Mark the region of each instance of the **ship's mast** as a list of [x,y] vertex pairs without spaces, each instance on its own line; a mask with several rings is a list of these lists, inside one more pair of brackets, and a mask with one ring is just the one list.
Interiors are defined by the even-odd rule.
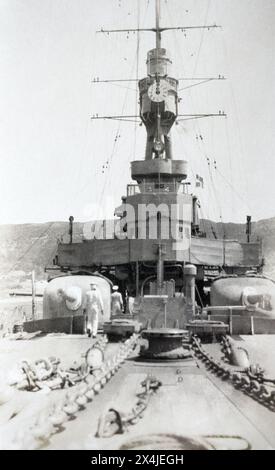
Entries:
[[[172,62],[168,56],[166,49],[161,47],[161,38],[162,32],[171,31],[187,32],[201,29],[206,30],[215,29],[221,27],[214,24],[210,25],[204,24],[205,25],[160,26],[161,6],[161,0],[155,0],[155,27],[148,28],[106,29],[102,28],[96,32],[105,34],[118,33],[126,34],[140,32],[154,32],[156,37],[155,44],[155,48],[148,52],[147,59],[147,66],[148,76],[142,80],[136,79],[115,79],[101,80],[97,77],[92,80],[93,84],[105,83],[135,81],[139,82],[140,99],[141,107],[139,115],[92,115],[91,120],[106,119],[137,123],[141,119],[145,126],[148,134],[146,153],[146,159],[151,159],[155,156],[164,156],[169,159],[171,158],[171,142],[168,134],[175,120],[190,120],[216,116],[220,117],[225,115],[223,112],[202,114],[178,114],[178,99],[177,95],[178,81],[185,80],[197,81],[196,86],[210,81],[225,79],[220,75],[217,77],[205,78],[187,77],[175,79],[170,77],[169,69]],[[142,105],[142,95],[146,95],[143,107]]]
[[145,157],[146,161],[156,158],[163,158],[170,159],[172,158],[170,130],[178,114],[178,98],[177,93],[178,81],[170,77],[170,69],[171,61],[167,53],[166,49],[161,48],[161,33],[164,29],[160,27],[160,0],[155,0],[155,26],[154,30],[156,38],[156,47],[148,52],[147,57],[147,78],[139,80],[140,102],[140,116],[146,128],[147,134],[147,139]]
[[160,0],[156,0],[155,2],[156,20],[156,49],[160,49],[161,47],[161,35],[159,23],[160,19]]

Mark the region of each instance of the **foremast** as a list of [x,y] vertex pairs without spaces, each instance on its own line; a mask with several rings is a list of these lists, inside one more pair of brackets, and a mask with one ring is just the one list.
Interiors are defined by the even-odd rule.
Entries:
[[176,190],[178,185],[186,176],[186,163],[182,160],[172,162],[172,148],[170,131],[178,115],[178,80],[170,76],[170,69],[172,62],[166,50],[161,45],[161,32],[165,29],[160,27],[160,0],[155,0],[155,28],[151,29],[155,32],[156,44],[155,48],[149,51],[147,55],[147,77],[138,81],[140,100],[140,117],[146,129],[147,137],[146,142],[145,161],[136,161],[132,162],[132,178],[138,182],[143,184],[152,183],[158,180],[158,184],[167,183],[172,183],[171,189]]

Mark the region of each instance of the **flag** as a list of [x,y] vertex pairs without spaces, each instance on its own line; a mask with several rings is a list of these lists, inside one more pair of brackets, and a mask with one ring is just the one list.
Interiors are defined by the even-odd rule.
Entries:
[[200,187],[204,188],[204,179],[200,176],[197,174],[196,175],[196,187]]

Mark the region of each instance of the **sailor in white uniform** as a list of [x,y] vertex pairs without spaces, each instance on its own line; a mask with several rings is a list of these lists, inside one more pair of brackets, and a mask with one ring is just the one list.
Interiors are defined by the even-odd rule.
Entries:
[[113,292],[111,295],[111,310],[112,316],[119,315],[122,313],[123,304],[123,300],[122,296],[120,292],[118,292],[118,286],[113,286]]
[[102,297],[100,292],[95,284],[91,284],[91,290],[87,292],[86,297],[85,309],[84,312],[87,316],[87,332],[89,337],[92,335],[94,339],[97,335],[98,325],[99,312],[104,313],[103,308],[103,302]]

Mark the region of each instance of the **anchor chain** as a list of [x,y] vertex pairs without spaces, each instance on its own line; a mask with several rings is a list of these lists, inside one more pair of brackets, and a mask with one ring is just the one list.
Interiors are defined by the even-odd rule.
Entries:
[[[71,387],[83,381],[90,373],[90,368],[85,355],[85,360],[78,364],[74,365],[68,369],[65,370],[60,366],[61,360],[55,357],[44,358],[31,362],[26,359],[22,360],[20,367],[22,372],[22,378],[11,384],[16,386],[20,390],[24,390],[34,392],[44,389],[49,389],[51,390],[60,389]],[[106,336],[102,336],[88,351],[95,349],[99,349],[103,353],[106,347],[108,341]]]
[[81,384],[68,391],[66,396],[53,405],[50,411],[44,410],[35,418],[31,426],[27,429],[18,432],[11,443],[8,449],[27,450],[33,450],[41,448],[47,445],[51,436],[64,430],[64,426],[67,421],[75,418],[77,414],[85,409],[87,404],[93,400],[94,396],[98,394],[116,373],[137,345],[139,335],[134,334],[120,346],[118,352],[112,359],[105,362],[99,370],[95,371],[91,377],[86,377]]
[[227,380],[231,382],[233,386],[246,394],[271,410],[271,411],[275,411],[275,389],[265,385],[264,381],[274,384],[273,380],[264,378],[262,370],[258,367],[255,372],[255,367],[253,366],[247,369],[239,369],[237,370],[222,364],[223,363],[213,358],[203,347],[199,338],[193,335],[192,340],[192,348],[197,358],[203,362],[208,370],[214,373],[223,380]]
[[142,392],[137,394],[138,399],[135,405],[130,412],[126,413],[121,412],[114,408],[110,408],[100,417],[96,437],[111,437],[115,434],[125,432],[129,425],[135,425],[143,416],[145,411],[148,406],[151,397],[158,389],[162,385],[160,381],[151,375],[148,375],[145,380],[141,382]]

